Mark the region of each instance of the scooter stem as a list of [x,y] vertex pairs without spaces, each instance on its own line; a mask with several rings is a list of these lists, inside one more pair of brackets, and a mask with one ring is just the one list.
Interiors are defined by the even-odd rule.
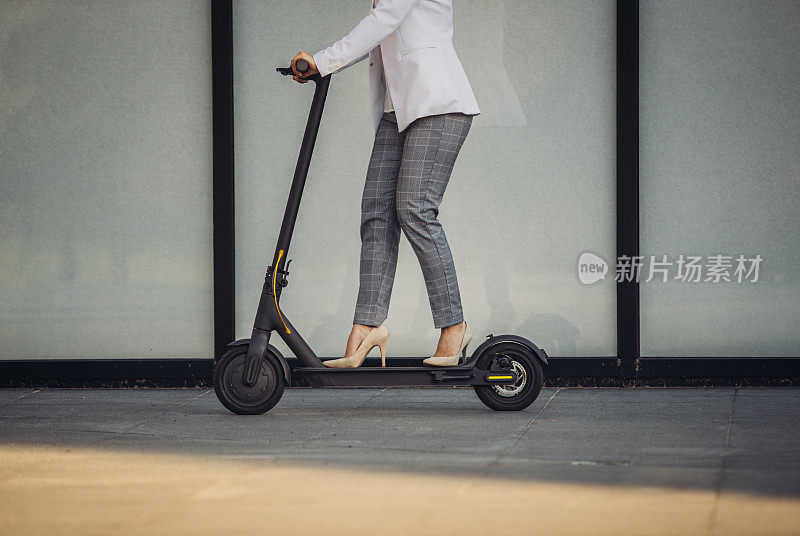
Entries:
[[298,158],[272,263],[268,269],[255,320],[245,364],[244,385],[251,386],[255,384],[266,352],[272,330],[278,329],[282,338],[295,353],[305,367],[322,367],[322,363],[279,309],[279,300],[282,287],[287,273],[284,268],[317,135],[326,98],[331,76],[323,77],[317,74],[305,78],[313,81],[316,86]]
[[[288,252],[311,159],[318,131],[330,81],[331,76],[323,77],[317,73],[306,79],[314,81],[316,86],[300,150],[279,236],[273,259],[273,267],[277,262],[278,270],[282,269]],[[279,251],[283,249],[283,259],[279,259]]]

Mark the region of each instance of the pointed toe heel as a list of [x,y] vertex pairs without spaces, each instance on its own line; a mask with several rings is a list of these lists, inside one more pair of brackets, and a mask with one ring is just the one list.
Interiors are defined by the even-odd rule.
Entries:
[[465,331],[462,337],[462,342],[458,351],[455,355],[449,356],[432,356],[424,360],[423,363],[427,365],[440,366],[454,366],[458,365],[466,360],[466,349],[472,338],[472,333],[469,324],[465,322]]
[[355,368],[360,367],[373,347],[378,346],[381,352],[381,359],[382,367],[385,367],[386,346],[389,338],[388,330],[384,324],[382,324],[370,330],[362,341],[357,349],[351,356],[330,360],[324,361],[323,365],[330,368]]

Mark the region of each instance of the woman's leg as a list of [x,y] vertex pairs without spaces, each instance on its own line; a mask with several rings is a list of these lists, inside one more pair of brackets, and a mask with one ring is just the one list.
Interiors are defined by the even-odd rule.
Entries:
[[377,131],[362,195],[360,233],[361,238],[360,271],[360,282],[353,323],[374,326],[380,325],[386,318],[396,269],[400,231],[395,205],[395,195],[403,148],[403,134],[399,133],[394,113],[384,113]]
[[471,126],[472,117],[464,114],[453,113],[418,118],[406,129],[401,166],[399,170],[396,197],[396,208],[399,221],[421,265],[431,308],[435,328],[441,328],[463,323],[463,313],[454,263],[444,231],[437,217],[440,205],[457,156]]

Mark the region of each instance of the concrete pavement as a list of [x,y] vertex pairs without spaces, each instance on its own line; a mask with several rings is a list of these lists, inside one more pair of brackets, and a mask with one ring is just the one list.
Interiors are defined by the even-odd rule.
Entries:
[[277,407],[263,416],[247,417],[231,415],[208,389],[0,390],[0,531],[4,534],[140,533],[260,533],[272,527],[279,534],[487,534],[492,532],[570,534],[800,534],[800,389],[670,388],[545,389],[532,407],[521,413],[498,413],[487,409],[469,389],[396,389],[288,390]]

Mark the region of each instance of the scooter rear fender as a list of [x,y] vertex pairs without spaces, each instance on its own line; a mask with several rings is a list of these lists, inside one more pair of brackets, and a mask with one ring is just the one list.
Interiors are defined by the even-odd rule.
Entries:
[[517,335],[509,334],[492,335],[474,350],[471,356],[462,366],[475,366],[479,358],[488,350],[493,346],[503,343],[508,343],[517,344],[526,347],[532,351],[543,365],[548,365],[548,357],[544,350],[539,347],[529,340]]

